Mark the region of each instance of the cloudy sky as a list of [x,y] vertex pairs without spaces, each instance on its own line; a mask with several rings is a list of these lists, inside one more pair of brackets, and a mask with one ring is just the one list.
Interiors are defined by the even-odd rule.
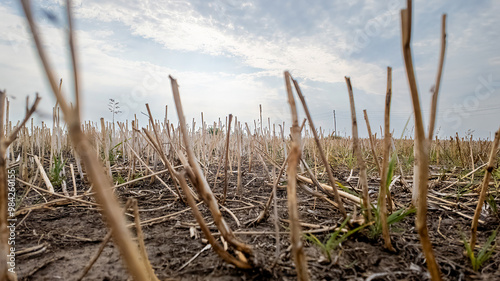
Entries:
[[[401,50],[399,12],[407,1],[342,0],[308,1],[167,0],[155,1],[113,1],[79,0],[74,3],[85,120],[98,121],[100,117],[112,119],[106,105],[110,97],[120,102],[123,113],[117,116],[118,120],[132,119],[135,113],[145,125],[145,103],[149,103],[155,118],[163,120],[166,104],[170,120],[177,122],[168,75],[175,77],[179,84],[186,117],[200,124],[202,111],[208,124],[231,113],[250,125],[259,117],[259,103],[263,108],[263,116],[271,118],[271,122],[291,124],[282,71],[287,70],[299,81],[316,125],[331,133],[333,129],[333,109],[337,117],[337,129],[343,134],[351,135],[349,101],[344,76],[349,76],[353,85],[361,136],[367,136],[362,110],[367,109],[374,132],[379,132],[383,119],[387,66],[393,67],[393,96],[391,126],[399,137],[412,110]],[[473,129],[475,137],[489,137],[500,126],[500,16],[500,2],[496,1],[414,1],[413,53],[424,116],[428,116],[431,93],[436,74],[440,44],[440,23],[442,14],[447,13],[448,44],[439,100],[437,127],[439,137],[445,137]],[[18,1],[0,0],[0,88],[6,89],[11,101],[11,119],[22,118],[25,96],[39,92],[43,99],[36,119],[49,121],[55,101],[46,82]],[[35,1],[33,10],[41,27],[45,46],[59,77],[63,78],[66,94],[71,92],[64,0]],[[413,119],[407,129],[412,129]]]

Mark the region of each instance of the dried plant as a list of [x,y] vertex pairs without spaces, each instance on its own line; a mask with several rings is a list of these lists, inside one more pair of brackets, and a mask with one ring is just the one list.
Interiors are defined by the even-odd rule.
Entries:
[[[407,0],[407,9],[401,10],[402,44],[403,54],[413,107],[415,122],[415,151],[416,159],[415,163],[413,192],[417,200],[412,202],[417,205],[417,212],[416,227],[418,231],[424,254],[426,258],[427,266],[431,275],[432,281],[441,280],[441,273],[433,252],[431,242],[429,238],[427,224],[426,220],[427,216],[427,208],[428,174],[430,143],[432,139],[432,130],[427,137],[425,135],[422,115],[413,64],[411,47],[412,15],[412,0]],[[441,44],[441,56],[438,67],[437,84],[434,91],[431,108],[435,111],[431,113],[431,118],[435,119],[436,115],[438,88],[444,61],[444,52],[446,39],[445,24],[446,17],[444,14],[442,19]],[[431,129],[433,129],[434,120],[430,120]]]

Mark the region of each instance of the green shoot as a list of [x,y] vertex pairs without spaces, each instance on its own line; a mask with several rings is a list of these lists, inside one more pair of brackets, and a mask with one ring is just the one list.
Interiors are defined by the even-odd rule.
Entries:
[[[392,214],[388,216],[387,220],[387,224],[390,226],[398,222],[399,222],[409,215],[415,213],[417,209],[413,208],[409,208],[411,209],[400,209],[392,213]],[[379,208],[372,205],[372,209],[374,210],[374,223],[370,226],[370,230],[369,237],[373,239],[374,238],[379,236],[382,232],[382,226],[380,218]]]
[[477,256],[474,253],[466,237],[462,233],[465,249],[466,247],[467,254],[470,260],[474,271],[478,271],[482,266],[492,255],[496,247],[496,243],[492,243],[495,241],[498,231],[500,227],[493,231],[486,242],[480,250]]
[[359,194],[358,194],[354,191],[348,188],[339,182],[337,180],[336,184],[344,191],[348,193],[356,196],[359,197]]
[[343,230],[350,218],[351,217],[347,217],[336,231],[331,234],[328,240],[323,243],[313,234],[305,234],[305,238],[312,243],[322,250],[323,253],[330,263],[332,260],[331,251],[335,249],[350,236],[368,226],[367,224],[358,227],[354,229],[350,230],[343,234],[341,234]]
[[490,194],[487,199],[486,201],[488,206],[491,208],[491,214],[498,214],[498,208],[494,197]]
[[54,155],[54,162],[53,166],[49,172],[49,178],[51,182],[54,187],[60,187],[65,179],[65,176],[62,175],[62,171],[64,166],[66,162],[61,161],[60,157],[56,155]]
[[118,174],[113,177],[113,182],[115,183],[122,184],[126,182],[126,181],[122,176],[120,173],[116,173]]

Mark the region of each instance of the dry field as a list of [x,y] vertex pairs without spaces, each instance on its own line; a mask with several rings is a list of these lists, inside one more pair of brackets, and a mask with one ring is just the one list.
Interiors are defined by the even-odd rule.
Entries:
[[[414,140],[393,135],[389,122],[392,89],[391,67],[387,70],[387,91],[383,135],[372,134],[366,110],[364,120],[357,120],[351,80],[345,77],[352,115],[352,138],[327,135],[315,127],[299,84],[288,72],[284,71],[284,87],[292,115],[292,124],[273,125],[260,109],[253,124],[244,123],[231,115],[211,124],[202,119],[200,125],[185,119],[177,80],[170,76],[175,105],[166,106],[165,112],[152,112],[146,103],[149,123],[140,125],[137,119],[124,122],[109,122],[101,119],[99,123],[81,121],[78,85],[71,105],[61,90],[62,80],[55,78],[33,21],[28,1],[22,2],[44,70],[58,103],[53,109],[53,123],[34,126],[31,116],[39,104],[27,102],[26,117],[18,123],[9,119],[9,103],[4,92],[0,92],[0,280],[430,280],[500,280],[500,253],[495,247],[499,240],[500,171],[498,167],[500,130],[493,139],[478,139],[468,135],[439,139],[434,137],[437,101],[446,44],[446,15],[442,20],[441,54],[431,108],[430,124],[424,126],[412,63],[411,38],[411,0],[402,12],[402,46],[414,112]],[[78,79],[76,48],[69,40],[76,83]],[[370,138],[357,138],[359,126],[368,126]],[[297,107],[304,108],[306,118],[298,119]],[[178,123],[169,122],[175,112]],[[71,11],[68,7],[68,17],[71,24]],[[69,38],[73,36],[70,23]]]

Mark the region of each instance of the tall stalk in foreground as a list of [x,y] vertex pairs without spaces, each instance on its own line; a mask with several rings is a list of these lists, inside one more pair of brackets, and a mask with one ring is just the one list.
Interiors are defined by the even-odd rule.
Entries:
[[298,124],[298,120],[297,111],[293,95],[290,81],[291,77],[288,71],[285,71],[284,75],[286,88],[288,96],[288,100],[291,110],[292,122],[291,133],[292,141],[288,161],[288,166],[287,170],[288,182],[287,187],[288,205],[290,224],[292,254],[296,267],[298,279],[302,281],[309,280],[309,276],[306,257],[304,253],[300,222],[299,217],[296,192],[297,181],[296,177],[297,173],[297,166],[299,163],[301,156],[301,137],[300,128]]
[[44,49],[39,35],[38,28],[34,21],[29,0],[22,0],[21,2],[43,67],[50,85],[63,113],[72,143],[77,153],[81,158],[86,167],[87,172],[92,182],[95,193],[95,198],[100,205],[107,224],[112,230],[113,240],[119,249],[127,267],[134,280],[157,280],[156,276],[151,276],[148,267],[149,262],[141,260],[140,254],[137,245],[132,239],[132,235],[126,224],[124,216],[117,199],[111,188],[112,184],[103,171],[103,165],[99,160],[92,145],[82,131],[80,124],[80,119],[78,77],[76,54],[73,35],[72,24],[71,4],[69,0],[66,2],[69,27],[69,42],[72,59],[72,64],[75,83],[75,97],[76,103],[74,107],[69,104],[62,92],[58,89],[56,80],[50,63]]
[[[416,227],[418,231],[421,244],[426,261],[432,280],[441,280],[441,273],[433,252],[426,222],[427,214],[428,171],[430,144],[432,137],[430,130],[428,137],[425,136],[423,121],[413,64],[411,46],[412,0],[407,0],[407,9],[401,10],[402,40],[402,48],[413,107],[415,119],[415,168],[413,192],[417,195],[417,202],[413,202],[417,207]],[[444,59],[445,37],[446,39],[445,26],[445,21],[446,17],[444,14],[442,19],[441,46],[441,57],[439,62],[437,80],[433,95],[431,109],[435,111],[437,107],[437,98]],[[435,119],[436,113],[431,111],[431,118]],[[433,128],[435,120],[430,120],[431,127]]]

